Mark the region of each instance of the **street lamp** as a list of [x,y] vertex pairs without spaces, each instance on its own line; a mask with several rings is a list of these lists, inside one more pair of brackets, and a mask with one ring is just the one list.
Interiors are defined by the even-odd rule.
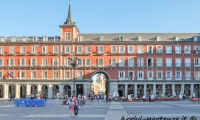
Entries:
[[74,70],[78,64],[77,65],[78,58],[76,56],[76,59],[74,54],[72,54],[72,58],[68,58],[68,62],[69,60],[71,67],[72,65],[72,71],[73,69],[72,73],[73,71],[73,90],[72,93],[73,91],[73,96],[75,96],[75,83]]

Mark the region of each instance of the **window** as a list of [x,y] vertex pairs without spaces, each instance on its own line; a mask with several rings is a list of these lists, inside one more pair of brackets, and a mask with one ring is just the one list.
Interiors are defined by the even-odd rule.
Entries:
[[200,80],[200,71],[194,71],[194,80]]
[[190,67],[190,58],[185,58],[185,65],[186,67]]
[[25,79],[25,71],[20,71],[20,79]]
[[86,58],[85,61],[85,66],[90,66],[90,58]]
[[111,58],[111,66],[116,66],[116,58]]
[[128,58],[128,66],[133,67],[134,65],[134,58]]
[[20,49],[20,53],[22,54],[26,54],[26,47],[25,46],[21,46]]
[[138,67],[143,67],[143,58],[138,58]]
[[42,71],[42,79],[47,79],[47,71]]
[[54,66],[58,66],[58,59],[57,58],[53,58],[52,63],[53,61],[52,65]]
[[104,53],[104,46],[98,46],[98,53]]
[[42,46],[42,54],[47,54],[47,46]]
[[82,74],[83,76],[82,71],[78,71],[77,74],[77,79],[80,80],[82,79]]
[[77,64],[78,66],[82,66],[82,59],[77,59]]
[[53,46],[53,52],[54,54],[58,53],[58,46]]
[[181,52],[181,46],[180,45],[176,45],[175,48],[175,52],[176,54],[180,54]]
[[14,54],[15,52],[15,47],[14,46],[10,46],[9,48],[9,52],[10,54]]
[[9,61],[9,66],[14,66],[15,65],[14,62],[14,58],[10,58]]
[[191,53],[191,51],[190,46],[184,46],[184,53]]
[[4,72],[0,71],[0,79],[4,78],[3,77],[3,73]]
[[37,52],[36,46],[31,46],[31,54],[36,54]]
[[166,71],[166,80],[172,80],[172,71]]
[[53,79],[58,79],[58,71],[53,71]]
[[117,51],[116,46],[111,46],[111,53],[116,53]]
[[163,72],[159,71],[157,73],[157,79],[162,79],[163,78],[162,73]]
[[200,54],[200,46],[194,46],[194,54]]
[[142,71],[138,71],[138,80],[140,80],[144,79],[144,72]]
[[130,71],[129,70],[128,75],[129,80],[134,80],[134,72],[132,71]]
[[166,58],[166,65],[167,67],[171,67],[172,65],[172,58]]
[[156,62],[157,66],[162,66],[162,58],[157,58],[157,64]]
[[147,53],[149,54],[153,53],[153,46],[147,46]]
[[31,79],[36,79],[36,71],[31,71]]
[[157,46],[156,53],[161,54],[159,53],[163,53],[163,51],[162,46]]
[[36,66],[36,60],[37,59],[33,58],[31,60],[31,66]]
[[128,53],[134,53],[134,47],[135,46],[132,45],[128,46]]
[[191,78],[191,72],[189,71],[185,71],[185,80],[190,80]]
[[11,78],[9,79],[14,78],[14,71],[9,71],[9,75],[10,73],[9,78]]
[[77,53],[82,53],[82,46],[77,46]]
[[119,53],[125,53],[125,49],[124,48],[126,47],[122,46],[119,46]]
[[66,53],[70,53],[70,46],[65,46],[64,52]]
[[48,66],[47,58],[42,58],[42,66]]
[[153,80],[153,71],[149,71],[148,70],[147,75],[148,80]]
[[166,54],[168,54],[172,53],[172,46],[168,45],[166,47]]
[[65,33],[65,41],[70,41],[70,33]]
[[21,58],[20,61],[20,66],[26,66],[26,59],[25,58]]
[[176,67],[181,67],[181,58],[176,58],[176,62],[175,60],[176,64]]
[[125,78],[125,72],[124,71],[120,71],[119,70],[118,75],[119,80],[124,80]]
[[197,66],[195,67],[200,66],[200,58],[194,58],[194,66]]
[[98,61],[98,66],[103,66],[104,65],[103,62],[104,64],[103,58],[99,58]]
[[3,64],[3,60],[4,59],[0,58],[0,66],[1,66],[5,65]]
[[91,49],[90,46],[86,46],[86,53],[91,53]]
[[0,46],[0,54],[4,54],[4,47],[2,46]]
[[147,58],[147,66],[153,66],[153,58]]
[[69,62],[68,58],[64,58],[64,66],[69,66],[70,64],[70,60]]
[[140,46],[139,44],[138,48],[138,52],[139,54],[143,53],[143,46]]
[[124,58],[119,58],[119,66],[124,66]]
[[69,71],[65,71],[64,78],[66,79],[70,79],[70,72]]
[[180,71],[176,71],[176,79],[181,79],[181,72]]

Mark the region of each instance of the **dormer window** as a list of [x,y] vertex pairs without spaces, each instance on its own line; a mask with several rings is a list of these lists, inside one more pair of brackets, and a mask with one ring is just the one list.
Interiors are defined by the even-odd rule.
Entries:
[[160,37],[158,35],[156,38],[156,41],[160,41]]
[[103,41],[103,36],[99,36],[99,41]]
[[82,41],[83,40],[83,36],[78,36],[78,41]]
[[193,39],[195,41],[197,41],[197,36],[194,36]]
[[65,33],[65,41],[70,41],[70,33]]
[[140,35],[138,38],[138,41],[142,41],[142,37]]
[[180,38],[176,36],[175,39],[175,41],[178,41],[179,39]]
[[124,40],[124,36],[119,36],[119,41],[123,41]]

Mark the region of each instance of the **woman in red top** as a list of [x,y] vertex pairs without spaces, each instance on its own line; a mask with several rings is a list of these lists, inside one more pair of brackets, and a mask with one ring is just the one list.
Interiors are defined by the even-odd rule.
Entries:
[[75,102],[73,101],[72,100],[69,106],[70,110],[70,117],[74,117],[74,110]]

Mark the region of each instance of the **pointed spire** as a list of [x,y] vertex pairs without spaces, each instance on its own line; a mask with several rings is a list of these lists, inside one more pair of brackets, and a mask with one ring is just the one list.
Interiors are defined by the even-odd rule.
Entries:
[[72,14],[71,5],[71,0],[69,0],[69,7],[68,12],[68,16],[65,23],[63,24],[67,24],[74,25],[75,23],[72,18]]

